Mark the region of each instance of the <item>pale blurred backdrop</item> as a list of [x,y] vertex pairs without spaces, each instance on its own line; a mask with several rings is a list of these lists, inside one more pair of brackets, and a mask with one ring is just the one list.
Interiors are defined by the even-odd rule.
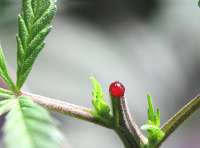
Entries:
[[[91,85],[89,80],[89,76],[94,75],[102,84],[108,100],[108,86],[113,80],[118,80],[124,83],[126,87],[126,95],[132,113],[137,123],[141,126],[146,120],[146,94],[150,93],[153,97],[155,105],[159,107],[161,111],[162,123],[168,119],[183,105],[200,92],[200,9],[197,4],[197,0],[192,1],[188,0],[79,0],[58,0],[58,12],[54,22],[54,27],[47,39],[45,48],[39,57],[27,82],[26,86],[31,92],[64,100],[76,104],[88,107],[91,107]],[[65,134],[66,138],[64,148],[124,148],[118,137],[110,130],[92,124],[54,113],[55,117],[60,121],[60,127]],[[20,0],[0,0],[0,40],[5,52],[11,70],[14,74],[16,67],[16,46],[15,35],[17,31],[17,21],[16,17],[20,10]],[[162,148],[200,148],[200,111],[198,111],[188,120],[163,144]]]

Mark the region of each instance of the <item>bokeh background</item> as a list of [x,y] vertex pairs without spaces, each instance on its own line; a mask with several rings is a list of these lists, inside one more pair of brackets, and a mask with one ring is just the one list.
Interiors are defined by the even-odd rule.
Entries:
[[[102,84],[108,99],[108,85],[114,80],[119,80],[125,84],[126,88],[126,95],[132,113],[139,126],[146,122],[146,94],[149,93],[153,96],[154,104],[160,108],[162,117],[162,123],[168,119],[183,105],[200,92],[200,9],[197,4],[197,0],[192,1],[188,0],[58,0],[58,12],[54,22],[54,28],[46,40],[46,47],[40,55],[26,84],[26,89],[34,93],[57,98],[72,103],[84,106],[91,107],[91,85],[89,80],[89,76],[94,75]],[[114,132],[98,126],[54,113],[55,117],[60,121],[60,127],[65,134],[66,138],[64,148],[123,148],[122,144]],[[13,77],[15,77],[14,71],[16,70],[16,46],[15,35],[17,31],[17,21],[16,17],[20,10],[20,0],[0,0],[0,40],[5,52]],[[188,120],[163,144],[162,148],[200,148],[200,111],[198,111]]]

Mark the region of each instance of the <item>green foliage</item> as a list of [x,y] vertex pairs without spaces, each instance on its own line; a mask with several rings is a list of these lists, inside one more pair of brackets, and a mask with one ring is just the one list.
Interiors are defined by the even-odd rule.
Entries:
[[10,77],[7,69],[5,57],[2,49],[0,45],[0,76],[4,81],[6,83],[10,90],[15,91],[16,90],[15,85]]
[[164,132],[161,130],[160,125],[160,112],[158,108],[157,109],[155,112],[154,109],[151,96],[149,95],[147,96],[148,102],[148,120],[147,124],[146,124],[141,127],[143,131],[144,130],[148,131],[147,132],[147,135],[149,142],[150,145],[154,145],[158,143],[161,139],[162,141],[163,135],[164,137]]
[[15,102],[15,99],[8,99],[0,101],[0,115],[2,115],[6,113],[11,109]]
[[148,124],[154,125],[159,127],[160,125],[160,112],[158,108],[157,109],[155,113],[154,110],[154,109],[151,97],[150,95],[147,96],[148,102]]
[[56,12],[56,8],[54,0],[22,0],[22,11],[18,18],[19,28],[19,32],[17,36],[17,84],[15,85],[9,76],[2,48],[0,46],[0,76],[6,83],[10,90],[6,90],[0,87],[0,97],[7,100],[0,101],[0,115],[4,114],[8,112],[6,116],[6,122],[4,128],[5,142],[8,148],[59,148],[62,140],[62,136],[56,127],[48,112],[43,108],[32,101],[29,97],[21,96],[18,97],[20,89],[23,85],[28,76],[37,57],[40,52],[44,46],[44,40],[51,28],[50,24]]
[[22,0],[23,4],[22,11],[18,18],[19,30],[19,32],[17,36],[17,86],[18,90],[22,87],[30,72],[35,61],[35,60],[40,52],[44,46],[45,45],[44,40],[48,33],[50,32],[51,28],[50,24],[55,14],[56,10],[56,8],[54,0]]
[[101,84],[93,77],[90,77],[90,78],[92,82],[93,87],[92,94],[93,97],[92,102],[93,105],[95,110],[94,111],[94,115],[100,117],[109,119],[111,117],[110,112],[110,107],[106,102],[104,98],[104,94],[102,90]]
[[198,5],[200,8],[200,0],[199,0]]
[[0,89],[0,98],[6,99],[10,99],[14,97],[15,95],[12,91],[1,88]]
[[22,96],[15,99],[15,103],[10,112],[7,114],[6,119],[6,123],[4,127],[5,141],[7,148],[59,148],[62,140],[62,137],[60,133],[57,129],[53,121],[46,110],[40,106],[34,103],[29,97]]

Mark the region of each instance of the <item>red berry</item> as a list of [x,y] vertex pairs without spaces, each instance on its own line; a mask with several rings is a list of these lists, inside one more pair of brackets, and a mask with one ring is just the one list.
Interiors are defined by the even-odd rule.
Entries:
[[123,84],[118,81],[114,81],[116,82],[111,83],[109,90],[110,94],[114,97],[123,97],[125,92],[125,88]]

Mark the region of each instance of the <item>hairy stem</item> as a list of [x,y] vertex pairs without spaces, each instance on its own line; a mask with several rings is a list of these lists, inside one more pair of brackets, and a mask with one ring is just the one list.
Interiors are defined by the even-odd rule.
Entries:
[[196,97],[189,102],[183,107],[171,118],[162,126],[162,130],[165,134],[164,138],[160,142],[157,146],[158,147],[175,131],[184,121],[190,117],[190,115],[196,111],[200,106],[200,96],[198,96]]
[[32,94],[24,91],[23,90],[22,95],[31,97],[34,102],[37,103],[46,108],[49,110],[54,111],[67,115],[80,119],[100,125],[108,128],[112,128],[112,126],[109,121],[103,121],[97,118],[92,114],[92,110],[88,108],[72,104],[63,101],[55,100],[55,99],[42,96],[34,94]]
[[[90,122],[115,130],[118,135],[123,142],[126,148],[139,148],[143,145],[147,145],[147,140],[145,136],[144,136],[135,122],[132,118],[129,111],[125,98],[122,98],[118,100],[116,98],[112,98],[113,112],[114,118],[114,125],[111,124],[110,121],[105,121],[97,118],[92,114],[92,110],[88,108],[76,105],[46,97],[38,95],[33,94],[23,91],[22,94],[23,95],[31,97],[33,101],[50,110],[65,114],[70,116]],[[163,142],[193,113],[200,107],[200,96],[197,96],[188,103],[183,107],[171,118],[162,126],[162,130],[165,134],[164,138],[157,144],[156,148],[160,147]]]
[[116,128],[114,128],[116,132],[120,138],[126,148],[140,148],[136,140],[133,136],[129,130],[129,128],[127,124],[127,122],[123,113],[123,112],[120,100],[123,98],[118,99],[120,98],[114,98],[111,96],[112,97],[111,101],[112,99],[112,104],[114,120],[114,127]]
[[120,98],[115,98],[111,96],[113,110],[114,122],[115,130],[118,135],[123,142],[126,148],[139,148],[143,145],[145,145],[147,141],[145,137],[143,135],[136,123],[133,120],[130,114],[126,101],[124,97]]
[[136,124],[132,119],[125,101],[125,98],[123,98],[119,99],[124,101],[117,101],[119,100],[114,99],[113,106],[114,106],[113,110],[114,118],[113,117],[114,123],[100,119],[94,116],[91,109],[61,101],[46,97],[22,91],[21,93],[23,93],[20,95],[29,96],[36,103],[37,103],[46,108],[52,111],[55,111],[61,113],[80,119],[97,124],[112,129],[114,129],[119,136],[120,138],[123,142],[126,148],[140,148],[140,145],[145,143],[146,139],[142,134],[140,130]]
[[121,104],[122,110],[127,122],[127,127],[128,125],[129,131],[130,131],[132,135],[134,135],[135,138],[137,142],[143,145],[146,145],[148,141],[146,137],[143,134],[138,126],[133,119],[129,110],[126,99],[124,98],[125,99],[121,99],[120,103],[121,101]]

